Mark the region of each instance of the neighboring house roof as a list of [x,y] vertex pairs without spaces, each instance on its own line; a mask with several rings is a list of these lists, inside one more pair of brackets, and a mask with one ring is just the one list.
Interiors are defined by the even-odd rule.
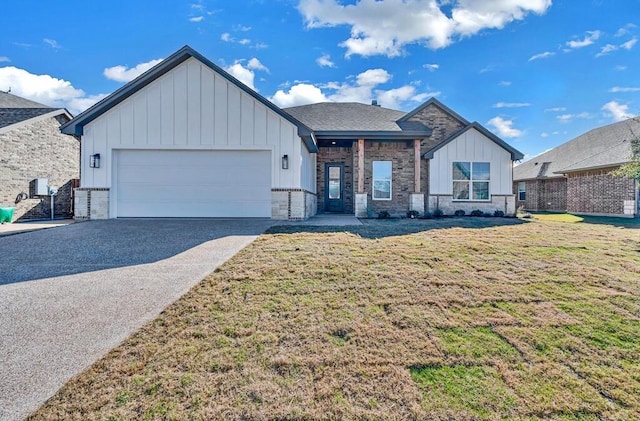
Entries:
[[635,119],[629,119],[620,122],[594,129],[529,160],[519,165],[514,168],[514,180],[557,178],[561,177],[565,173],[598,168],[614,167],[629,162],[631,155],[631,139],[640,136],[640,122]]
[[6,127],[23,121],[49,113],[55,109],[49,108],[0,108],[0,128]]
[[519,151],[512,147],[501,139],[485,128],[477,122],[473,122],[467,124],[464,128],[452,134],[447,138],[433,147],[423,154],[423,157],[427,159],[432,159],[435,152],[444,146],[457,138],[472,128],[477,130],[485,136],[509,152],[510,152],[512,161],[522,159],[524,155]]
[[12,94],[8,92],[0,91],[0,109],[5,108],[51,108],[49,106],[26,99]]
[[92,121],[143,88],[159,78],[190,58],[193,57],[225,78],[242,90],[297,127],[299,136],[303,138],[308,149],[313,152],[317,152],[317,146],[311,129],[290,115],[244,84],[224,70],[190,47],[185,46],[152,68],[114,92],[99,102],[83,112],[61,127],[62,132],[67,134],[82,135],[84,126]]

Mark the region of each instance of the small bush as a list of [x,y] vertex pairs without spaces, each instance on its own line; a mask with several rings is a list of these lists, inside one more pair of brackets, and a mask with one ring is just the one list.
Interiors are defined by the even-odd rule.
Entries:
[[419,216],[419,212],[415,210],[409,210],[407,213],[407,218],[414,219],[418,218]]
[[493,215],[492,213],[488,212],[483,212],[482,215],[484,217],[492,217]]
[[467,213],[464,210],[460,209],[458,211],[457,209],[454,213],[455,216],[458,217],[464,216]]
[[391,215],[390,214],[388,211],[382,210],[384,211],[379,212],[378,215],[378,219],[389,219]]
[[430,211],[429,213],[428,211],[423,214],[422,219],[433,219],[434,217],[434,216]]
[[500,210],[496,210],[493,215],[495,217],[504,217],[505,215],[505,213],[504,212]]
[[440,218],[444,216],[444,212],[440,209],[435,209],[433,213],[433,217],[436,218]]
[[481,210],[477,209],[471,211],[470,215],[476,217],[483,216],[483,212]]

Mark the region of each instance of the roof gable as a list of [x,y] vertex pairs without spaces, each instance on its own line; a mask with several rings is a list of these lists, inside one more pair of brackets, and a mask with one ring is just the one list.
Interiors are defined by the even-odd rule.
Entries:
[[48,118],[57,118],[62,115],[67,121],[71,120],[72,116],[66,109],[62,108],[57,109],[53,108],[0,108],[0,134],[1,134],[25,125]]
[[263,104],[274,112],[294,125],[298,128],[298,135],[303,138],[308,149],[313,152],[318,151],[311,129],[301,122],[278,107],[215,64],[190,47],[185,46],[152,68],[132,81],[126,84],[61,127],[61,131],[67,134],[82,135],[84,126],[108,111],[151,83],[178,66],[190,58],[194,58],[235,85],[240,89]]
[[406,114],[396,122],[400,123],[405,122],[410,120],[415,116],[430,106],[434,106],[438,108],[458,121],[464,125],[470,124],[467,120],[432,96],[428,101],[427,101],[413,110]]
[[456,132],[424,153],[423,156],[426,159],[432,159],[435,152],[441,148],[459,137],[470,129],[475,129],[485,136],[487,138],[495,143],[510,153],[512,161],[522,159],[524,155],[520,152],[501,139],[485,128],[477,122],[467,124],[461,131]]

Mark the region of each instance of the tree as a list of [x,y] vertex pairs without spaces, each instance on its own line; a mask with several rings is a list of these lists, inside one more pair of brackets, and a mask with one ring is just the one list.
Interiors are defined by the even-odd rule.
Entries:
[[[628,163],[623,165],[611,173],[615,176],[623,176],[640,180],[640,137],[634,130],[631,124],[627,121],[627,125],[631,133],[631,137],[630,141],[631,145],[631,155]],[[640,116],[632,119],[632,121],[640,123]]]

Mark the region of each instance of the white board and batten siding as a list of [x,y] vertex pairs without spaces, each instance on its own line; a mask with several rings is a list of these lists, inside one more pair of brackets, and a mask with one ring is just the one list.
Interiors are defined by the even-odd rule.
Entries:
[[[309,153],[298,135],[296,126],[196,59],[190,58],[129,97],[86,125],[82,139],[82,187],[101,187],[114,188],[114,159],[120,151],[129,150],[154,151],[267,151],[270,155],[270,188],[303,188],[315,192],[315,164],[315,155]],[[89,156],[95,153],[101,153],[101,165],[99,169],[89,168]],[[286,154],[289,158],[289,170],[281,169],[281,157]]]
[[429,164],[429,192],[433,195],[452,195],[452,163],[461,161],[478,162],[490,162],[490,195],[512,195],[512,162],[510,153],[475,129],[471,128],[453,140],[436,151]]

